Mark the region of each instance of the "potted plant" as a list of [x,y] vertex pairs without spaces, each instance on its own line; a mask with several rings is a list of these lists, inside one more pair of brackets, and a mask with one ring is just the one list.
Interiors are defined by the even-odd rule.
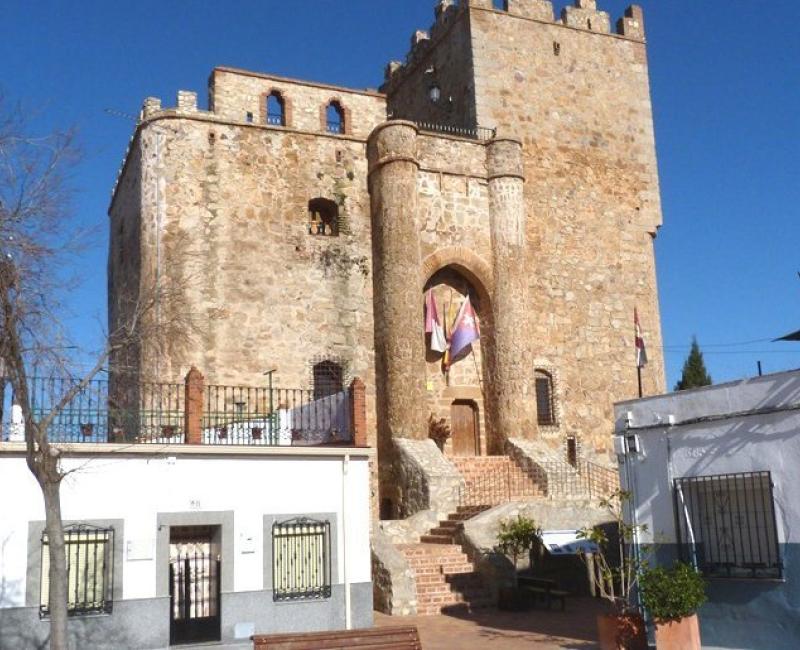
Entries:
[[527,592],[519,588],[518,573],[518,565],[520,558],[528,555],[533,547],[541,543],[542,529],[536,525],[534,520],[519,514],[516,519],[502,521],[497,538],[498,542],[495,550],[501,553],[510,559],[513,565],[514,573],[514,586],[499,589],[498,607],[505,610],[516,611],[527,609],[530,603],[530,599]]
[[436,419],[434,414],[430,413],[428,421],[428,435],[435,443],[443,454],[447,440],[451,437],[451,430],[445,419]]
[[701,645],[697,611],[706,600],[704,578],[690,565],[678,561],[672,568],[656,567],[644,570],[639,581],[641,596],[643,604],[653,618],[655,624],[657,648],[665,649],[680,648],[684,650],[700,650]]
[[[630,492],[618,490],[599,503],[607,509],[613,519],[608,526],[597,526],[579,531],[578,538],[591,542],[591,551],[584,549],[579,554],[586,564],[594,593],[610,602],[614,608],[610,613],[597,616],[599,642],[602,650],[647,650],[647,640],[644,619],[633,602],[632,596],[638,581],[639,572],[645,564],[635,551],[633,543],[635,535],[646,530],[646,526],[625,523],[623,516],[623,506],[630,498]],[[608,530],[612,531],[616,540],[610,538]]]

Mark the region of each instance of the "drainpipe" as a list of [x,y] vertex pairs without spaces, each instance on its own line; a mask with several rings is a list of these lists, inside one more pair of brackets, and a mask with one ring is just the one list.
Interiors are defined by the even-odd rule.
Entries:
[[346,512],[347,496],[347,476],[349,471],[350,455],[345,453],[342,463],[342,495],[341,516],[342,538],[343,578],[345,609],[345,629],[349,630],[352,629],[351,598],[351,593],[348,572],[347,520]]

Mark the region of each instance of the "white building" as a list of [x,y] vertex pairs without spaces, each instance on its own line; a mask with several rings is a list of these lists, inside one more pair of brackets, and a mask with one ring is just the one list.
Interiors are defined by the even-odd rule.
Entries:
[[708,601],[699,612],[704,647],[767,649],[797,648],[800,644],[800,463],[800,370],[617,404],[615,410],[622,486],[634,494],[630,518],[649,527],[637,540],[643,554],[651,544],[656,561],[667,564],[678,558],[694,563],[708,579]]
[[[370,520],[369,471],[370,449],[341,446],[318,447],[167,444],[120,444],[84,442],[64,445],[63,468],[70,472],[62,484],[62,512],[66,523],[70,572],[70,630],[76,648],[161,648],[186,640],[246,641],[253,633],[304,631],[372,626],[369,532]],[[47,548],[42,493],[26,465],[24,442],[0,442],[0,649],[38,648],[47,635]]]

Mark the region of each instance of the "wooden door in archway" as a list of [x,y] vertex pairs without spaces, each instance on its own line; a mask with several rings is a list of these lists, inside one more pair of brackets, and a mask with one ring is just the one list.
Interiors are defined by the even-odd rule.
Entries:
[[451,406],[451,428],[452,452],[454,456],[474,456],[479,455],[478,430],[478,410],[475,402],[466,400],[455,400]]

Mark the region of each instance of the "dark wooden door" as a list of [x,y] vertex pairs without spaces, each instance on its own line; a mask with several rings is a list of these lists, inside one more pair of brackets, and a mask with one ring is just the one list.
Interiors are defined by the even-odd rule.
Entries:
[[473,456],[478,455],[478,431],[477,406],[471,401],[454,401],[451,406],[451,424],[452,452],[454,456]]

